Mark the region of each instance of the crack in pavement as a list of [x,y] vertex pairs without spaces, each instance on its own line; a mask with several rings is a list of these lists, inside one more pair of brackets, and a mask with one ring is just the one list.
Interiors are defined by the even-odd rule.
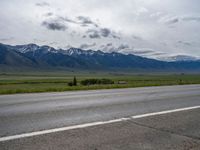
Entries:
[[200,137],[192,136],[188,135],[180,134],[176,132],[164,129],[154,127],[140,123],[133,120],[130,120],[130,122],[136,125],[144,127],[158,131],[170,133],[171,134],[180,136],[188,138],[195,140],[196,140],[200,141]]

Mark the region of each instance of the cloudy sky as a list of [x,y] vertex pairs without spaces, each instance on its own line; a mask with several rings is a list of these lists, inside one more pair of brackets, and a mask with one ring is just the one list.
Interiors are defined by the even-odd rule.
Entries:
[[0,0],[0,42],[2,43],[15,45],[20,44],[35,43],[39,45],[49,45],[58,48],[79,47],[85,49],[89,49],[109,51],[115,51],[127,53],[132,53],[144,56],[153,57],[160,57],[168,55],[175,55],[179,54],[190,55],[200,57],[200,0],[43,0]]

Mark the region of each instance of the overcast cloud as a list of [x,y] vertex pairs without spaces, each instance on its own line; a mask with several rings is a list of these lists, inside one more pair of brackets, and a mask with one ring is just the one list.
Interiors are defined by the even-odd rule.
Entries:
[[95,50],[101,49],[106,51],[117,51],[129,53],[140,54],[147,56],[154,57],[163,54],[171,55],[182,54],[190,55],[200,57],[200,8],[199,10],[200,0],[167,0],[163,1],[159,0],[79,0],[27,0],[0,0],[0,42],[7,44],[20,44],[35,43],[41,45],[47,44],[54,47],[65,48],[69,45],[76,47],[87,48],[91,48]]

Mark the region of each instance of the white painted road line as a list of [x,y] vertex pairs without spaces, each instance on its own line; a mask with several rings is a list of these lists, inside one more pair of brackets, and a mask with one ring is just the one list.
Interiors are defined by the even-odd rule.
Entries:
[[158,115],[166,114],[175,112],[184,111],[195,109],[200,108],[200,106],[192,106],[194,107],[189,107],[176,109],[163,111],[151,113],[144,114],[140,115],[132,116],[131,118],[135,119],[147,117]]
[[196,109],[200,108],[200,106],[192,106],[194,107],[189,107],[176,109],[163,111],[158,112],[150,113],[139,115],[132,116],[130,117],[117,119],[106,121],[101,121],[97,122],[89,123],[78,125],[71,126],[58,128],[45,130],[41,131],[31,132],[32,133],[27,133],[16,135],[9,136],[0,138],[0,142],[12,140],[17,139],[29,137],[40,135],[42,135],[52,133],[64,131],[75,129],[85,128],[88,127],[100,125],[113,123],[117,122],[126,121],[128,120],[141,118],[153,116],[165,114],[169,114],[170,113],[184,111],[189,110]]

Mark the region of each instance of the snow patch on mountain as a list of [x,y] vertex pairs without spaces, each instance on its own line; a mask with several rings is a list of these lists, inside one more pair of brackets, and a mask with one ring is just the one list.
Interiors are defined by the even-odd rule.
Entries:
[[40,48],[39,47],[39,46],[35,44],[30,44],[26,45],[20,45],[12,46],[16,48],[17,48],[19,52],[24,53],[26,53],[30,51],[35,51]]

